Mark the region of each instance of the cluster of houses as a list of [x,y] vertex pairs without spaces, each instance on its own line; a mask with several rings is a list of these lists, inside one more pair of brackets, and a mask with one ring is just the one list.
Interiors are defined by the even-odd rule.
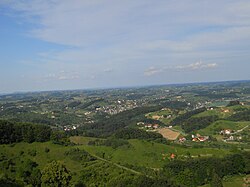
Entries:
[[77,126],[73,126],[75,125],[71,126],[64,126],[63,129],[65,131],[69,131],[77,129]]
[[126,100],[128,101],[122,100],[118,100],[115,104],[115,105],[101,106],[95,108],[95,112],[103,112],[108,114],[113,115],[120,113],[124,111],[132,109],[137,107],[141,105],[134,100]]
[[186,138],[182,136],[181,137],[180,135],[179,140],[180,143],[184,143],[186,140]]
[[192,135],[192,141],[195,142],[204,142],[208,140],[209,140],[209,136],[202,136],[199,134],[195,134],[197,135]]
[[234,130],[229,129],[225,129],[220,131],[220,135],[229,135],[234,132],[232,131]]
[[234,131],[230,129],[225,129],[220,131],[220,135],[224,136],[223,139],[224,142],[231,141],[233,141],[238,140],[238,141],[242,140],[242,136],[233,136],[235,135],[235,131]]
[[159,124],[153,124],[141,122],[138,122],[137,124],[140,128],[145,129],[158,129],[160,127]]

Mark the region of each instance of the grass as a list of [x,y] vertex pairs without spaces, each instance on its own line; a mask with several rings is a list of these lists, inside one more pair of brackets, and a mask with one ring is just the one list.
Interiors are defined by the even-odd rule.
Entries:
[[[160,121],[165,124],[168,125],[169,125],[170,122],[179,115],[185,113],[185,111],[180,111],[178,112],[167,108],[164,110],[162,110],[154,112],[148,113],[146,116],[149,118],[153,119],[153,116],[164,116],[164,117],[159,119],[159,121]],[[171,117],[169,118],[166,117],[168,116],[171,115]]]
[[[223,187],[240,187],[244,185],[244,179],[246,176],[233,176],[225,178],[223,180]],[[203,185],[202,187],[210,187],[210,184],[205,184],[207,185]],[[247,187],[250,185],[245,185]],[[250,175],[247,176],[248,177],[250,177]]]
[[[217,115],[219,118],[224,119],[232,115],[233,114],[233,110],[229,110],[231,109],[224,107],[222,108],[217,108],[212,110],[208,110],[198,114],[197,114],[192,117],[200,117],[213,116]],[[228,110],[228,112],[224,112],[227,110]]]
[[70,141],[78,145],[89,145],[87,144],[91,141],[94,141],[98,138],[88,137],[84,137],[84,138],[80,136],[72,136],[71,138],[70,136]]
[[250,122],[235,122],[223,120],[218,120],[220,121],[217,121],[205,128],[198,131],[198,133],[202,134],[203,135],[213,135],[218,134],[220,130],[226,129],[239,130],[247,126],[248,125],[250,125]]
[[197,114],[192,117],[201,117],[217,115],[219,118],[224,119],[228,118],[230,116],[236,112],[248,109],[250,109],[250,107],[247,105],[244,106],[240,105],[234,105],[236,106],[227,107],[223,107],[215,108],[212,110],[208,110],[198,114]]
[[166,156],[169,158],[170,154],[174,153],[179,156],[185,156],[189,152],[191,156],[198,157],[198,155],[208,156],[212,156],[222,157],[230,152],[227,150],[222,150],[210,148],[185,148],[177,145],[165,145],[165,144],[149,142],[141,140],[128,140],[131,145],[130,147],[122,147],[115,149],[110,147],[102,146],[92,146],[84,145],[80,146],[89,152],[94,155],[100,156],[105,152],[105,158],[114,162],[123,164],[129,164],[148,167],[153,168],[160,168],[167,162],[162,158]]
[[[168,145],[140,140],[129,140],[130,146],[125,146],[114,149],[112,147],[102,146],[92,146],[88,145],[88,141],[93,140],[93,138],[85,137],[72,137],[71,140],[79,143],[79,145],[73,146],[68,146],[56,145],[51,142],[39,143],[18,143],[11,145],[0,145],[0,154],[4,155],[9,159],[13,159],[16,164],[15,168],[20,168],[23,160],[30,159],[38,164],[39,169],[43,170],[44,166],[53,160],[59,161],[62,163],[70,170],[73,176],[72,179],[72,184],[79,180],[81,171],[86,170],[85,165],[82,165],[79,161],[73,160],[69,157],[65,155],[65,152],[69,150],[73,147],[78,147],[79,149],[83,149],[87,151],[92,155],[98,156],[110,161],[111,166],[109,167],[118,167],[111,164],[111,163],[115,163],[119,164],[123,166],[131,165],[136,166],[141,166],[151,168],[162,168],[166,162],[168,162],[171,152],[179,156],[184,156],[190,153],[194,157],[198,157],[198,155],[205,156],[210,156],[221,157],[231,153],[227,150],[221,150],[213,148],[187,148],[176,145]],[[28,155],[31,150],[37,151],[35,156]],[[49,148],[49,152],[45,152],[45,148]],[[93,162],[103,162],[102,160],[98,160]],[[23,153],[21,156],[21,151]],[[1,169],[0,172],[1,175]]]

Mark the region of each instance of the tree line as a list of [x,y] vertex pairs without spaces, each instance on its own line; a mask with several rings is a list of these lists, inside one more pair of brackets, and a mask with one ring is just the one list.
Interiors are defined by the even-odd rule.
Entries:
[[190,118],[194,115],[201,113],[207,110],[205,107],[204,107],[190,111],[187,112],[183,114],[178,116],[174,119],[172,120],[170,124],[174,126],[175,125],[180,125],[186,121],[186,120]]
[[42,125],[29,123],[16,123],[3,120],[0,120],[0,144],[7,144],[24,141],[29,143],[36,142],[42,142],[49,141],[52,133],[52,131],[50,127],[46,125]]
[[174,160],[166,164],[163,171],[164,175],[169,178],[181,185],[190,186],[190,187],[199,186],[209,183],[214,182],[213,180],[218,180],[217,183],[222,181],[221,180],[224,176],[242,174],[250,174],[250,152],[243,152],[245,153],[240,153],[229,155],[223,158],[200,158],[194,159],[190,158],[190,159],[185,161],[181,160]]

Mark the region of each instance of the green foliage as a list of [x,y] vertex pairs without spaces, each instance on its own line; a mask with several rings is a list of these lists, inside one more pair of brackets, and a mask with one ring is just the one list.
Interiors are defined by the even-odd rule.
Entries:
[[93,141],[89,141],[88,144],[89,145],[105,146],[111,147],[115,149],[119,147],[125,146],[127,147],[131,146],[129,142],[127,140],[115,138],[116,137],[111,137],[105,140],[103,140],[97,139]]
[[53,131],[51,135],[51,139],[54,144],[65,145],[69,145],[71,144],[69,139],[65,133],[64,131]]
[[19,176],[23,179],[24,183],[28,185],[29,184],[31,184],[33,186],[41,186],[41,173],[39,169],[37,168],[38,164],[37,163],[32,161],[29,159],[28,159],[23,162],[22,167],[20,167],[18,168],[18,172]]
[[[237,154],[229,155],[224,158],[204,158],[190,159],[185,161],[175,160],[166,164],[164,170],[165,175],[171,178],[175,181],[182,185],[193,186],[197,186],[205,184],[209,182],[214,182],[214,180],[218,180],[223,177],[229,175],[241,174],[246,172],[246,167],[245,162],[250,161],[243,156],[250,153],[243,153],[241,154]],[[216,176],[214,176],[216,170]]]
[[233,106],[240,105],[240,101],[234,100],[232,102],[231,100],[227,106],[228,107]]
[[211,187],[223,187],[222,180],[216,172],[214,170],[211,181],[210,183]]
[[97,162],[90,163],[85,165],[85,166],[81,172],[81,181],[88,186],[103,186],[108,183],[113,183],[112,181],[116,180],[117,177],[121,178],[133,177],[133,174],[120,168],[116,167],[105,162],[95,161]]
[[206,109],[204,106],[203,108],[201,108],[191,111],[185,113],[181,115],[180,115],[173,120],[171,121],[171,125],[181,125],[188,119],[192,117],[192,116],[203,112],[207,110]]
[[206,116],[202,117],[190,118],[184,122],[183,123],[181,126],[183,130],[184,129],[185,132],[190,132],[201,129],[205,128],[214,122],[218,120],[218,117],[216,116]]
[[34,142],[35,141],[40,142],[44,142],[50,140],[50,138],[51,130],[49,126],[35,124],[27,123],[15,123],[7,121],[0,120],[0,144],[5,144],[23,141],[30,143]]
[[29,153],[27,154],[33,157],[36,156],[37,152],[35,149],[31,149],[30,151],[29,149],[27,153]]
[[43,170],[42,171],[42,176],[41,178],[42,182],[45,186],[58,187],[65,187],[69,186],[69,183],[71,179],[72,178],[70,173],[65,166],[60,163],[56,161],[52,161],[51,163],[47,164]]
[[45,147],[44,151],[47,153],[51,150],[47,147]]
[[12,178],[7,177],[9,176],[0,176],[0,186],[7,187],[22,187],[23,185],[19,183],[14,179]]
[[122,112],[112,116],[111,117],[100,121],[91,125],[84,127],[84,130],[88,132],[87,135],[90,136],[99,136],[103,137],[112,135],[113,133],[126,127],[134,123],[139,122],[142,117],[143,119],[145,114],[151,112],[156,111],[161,109],[161,106],[153,106],[149,107],[140,107],[130,110]]
[[250,121],[250,110],[248,109],[249,110],[239,112],[230,116],[228,119],[228,120],[235,121]]
[[152,132],[148,132],[144,130],[131,128],[127,128],[123,129],[119,131],[114,134],[114,137],[124,139],[137,139],[154,140],[163,138],[161,134],[156,133]]
[[80,162],[85,162],[92,161],[96,160],[96,158],[92,156],[86,151],[82,149],[81,150],[78,148],[71,148],[71,149],[67,151],[63,154],[66,154],[64,155],[70,157],[72,160]]

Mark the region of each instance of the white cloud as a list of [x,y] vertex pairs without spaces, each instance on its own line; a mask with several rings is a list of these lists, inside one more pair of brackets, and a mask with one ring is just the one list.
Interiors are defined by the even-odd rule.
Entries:
[[103,70],[103,72],[108,73],[115,71],[111,68],[107,68]]
[[78,72],[69,72],[62,70],[57,73],[51,73],[44,76],[43,79],[45,81],[57,80],[61,81],[66,80],[75,80],[80,78],[80,77]]
[[215,68],[219,65],[216,63],[210,63],[206,64],[200,61],[199,62],[193,63],[186,65],[181,65],[174,67],[174,69],[179,70],[196,70],[211,69]]
[[150,76],[155,75],[162,72],[162,70],[160,69],[158,69],[154,67],[152,67],[148,68],[148,69],[144,71],[144,75],[146,76]]
[[[167,71],[173,71],[177,77],[179,71],[191,71],[196,72],[208,70],[215,68],[222,68],[221,64],[231,64],[226,67],[234,67],[233,63],[248,63],[250,56],[249,50],[250,36],[250,0],[242,0],[232,1],[224,0],[213,2],[209,0],[198,1],[196,0],[174,1],[158,0],[160,1],[142,0],[126,1],[106,0],[102,1],[94,0],[88,1],[76,0],[1,0],[0,6],[8,6],[12,10],[8,12],[22,21],[32,23],[26,28],[31,28],[25,33],[31,37],[43,41],[63,45],[59,48],[55,45],[48,50],[42,51],[37,55],[37,59],[20,59],[28,62],[41,71],[42,75],[52,72],[46,76],[48,80],[79,80],[81,87],[83,82],[91,86],[98,80],[104,84],[115,81],[118,86],[125,78],[129,82],[136,82],[138,77],[145,68],[144,76],[162,75]],[[57,72],[59,67],[70,72],[78,72],[78,74]],[[201,58],[206,62],[188,63]],[[188,81],[189,77],[185,77],[182,81]],[[132,75],[128,76],[129,71]],[[176,81],[175,77],[171,80]]]
[[218,64],[216,63],[206,63],[199,61],[200,62],[190,63],[192,64],[179,65],[164,67],[157,68],[155,67],[151,67],[145,70],[144,73],[145,76],[151,76],[156,75],[160,73],[172,72],[185,71],[197,71],[213,69],[218,67]]

